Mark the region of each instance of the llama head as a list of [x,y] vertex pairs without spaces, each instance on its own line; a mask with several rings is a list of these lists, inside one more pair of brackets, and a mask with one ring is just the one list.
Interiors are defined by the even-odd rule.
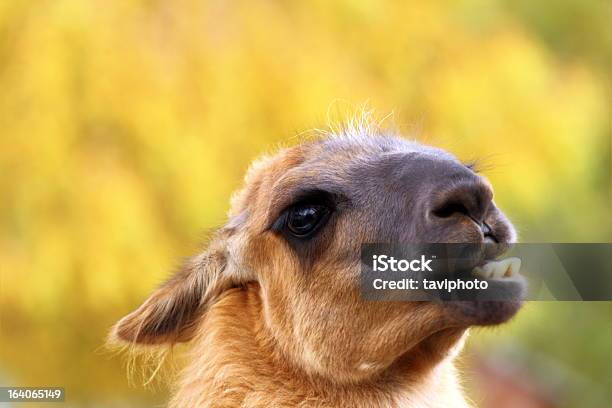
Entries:
[[386,135],[375,135],[368,132],[348,131],[342,134],[309,141],[255,162],[248,171],[243,188],[233,196],[228,221],[215,235],[206,251],[190,259],[181,270],[157,290],[136,310],[117,323],[112,336],[122,341],[144,345],[171,344],[192,339],[206,313],[227,289],[256,281],[262,306],[262,322],[286,358],[307,372],[339,381],[356,381],[375,375],[431,338],[448,329],[462,330],[470,326],[496,324],[508,320],[520,308],[520,301],[439,303],[429,302],[370,302],[360,297],[360,251],[362,242],[438,242],[508,243],[516,240],[513,228],[493,202],[491,187],[486,180],[445,151]]

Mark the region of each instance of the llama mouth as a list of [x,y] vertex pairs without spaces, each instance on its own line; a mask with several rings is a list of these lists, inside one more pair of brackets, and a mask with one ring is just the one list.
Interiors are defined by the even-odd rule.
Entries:
[[506,301],[523,300],[527,292],[527,281],[524,276],[520,274],[521,264],[521,259],[514,257],[510,257],[504,259],[487,261],[484,263],[473,268],[470,274],[472,279],[479,279],[487,282],[488,286],[486,290],[478,295],[480,299],[496,301]]
[[517,313],[521,306],[527,290],[527,281],[520,273],[521,259],[512,257],[504,259],[487,261],[473,268],[470,274],[472,279],[485,280],[488,284],[487,290],[481,292],[477,291],[466,292],[461,300],[454,302],[447,302],[446,307],[450,309],[455,317],[461,322],[469,326],[471,325],[484,326],[500,324],[508,320]]

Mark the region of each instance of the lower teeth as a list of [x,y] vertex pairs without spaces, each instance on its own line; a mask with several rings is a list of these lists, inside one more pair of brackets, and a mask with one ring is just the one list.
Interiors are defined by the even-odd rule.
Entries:
[[497,261],[491,261],[481,266],[475,267],[472,271],[473,276],[486,279],[495,279],[500,280],[518,278],[521,265],[521,259],[513,257]]

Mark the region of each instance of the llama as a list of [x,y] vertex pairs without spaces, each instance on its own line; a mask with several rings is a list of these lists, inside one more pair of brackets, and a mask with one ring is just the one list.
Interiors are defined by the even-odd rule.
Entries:
[[359,294],[360,248],[363,242],[484,242],[511,243],[517,238],[513,227],[492,200],[492,187],[483,177],[445,151],[365,128],[347,128],[337,134],[309,140],[256,161],[247,172],[243,188],[233,195],[227,223],[217,231],[204,252],[192,258],[137,309],[119,321],[111,331],[112,340],[146,348],[189,342],[189,359],[179,376],[169,406],[174,408],[263,407],[468,407],[453,362],[460,350],[470,327],[500,324],[510,319],[520,308],[521,301],[405,302],[366,302]]

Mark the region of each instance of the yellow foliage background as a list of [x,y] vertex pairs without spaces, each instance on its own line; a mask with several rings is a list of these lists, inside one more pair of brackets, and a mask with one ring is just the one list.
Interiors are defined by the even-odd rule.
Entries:
[[[147,406],[164,400],[165,389],[155,392],[129,387],[121,361],[102,351],[106,330],[165,277],[182,256],[193,253],[207,230],[223,223],[229,197],[252,159],[282,143],[294,143],[299,132],[336,120],[366,103],[401,129],[405,135],[448,149],[463,159],[480,159],[496,190],[496,201],[516,223],[523,241],[596,242],[611,241],[610,65],[612,61],[611,4],[603,1],[463,1],[383,2],[364,0],[316,1],[64,0],[18,1],[0,1],[0,384],[5,385],[65,385],[70,406]],[[612,308],[609,304],[565,304],[530,304],[516,322],[470,347],[495,352],[494,343],[521,344],[531,353],[545,355],[568,371],[566,407],[588,390],[594,401],[608,397]]]

